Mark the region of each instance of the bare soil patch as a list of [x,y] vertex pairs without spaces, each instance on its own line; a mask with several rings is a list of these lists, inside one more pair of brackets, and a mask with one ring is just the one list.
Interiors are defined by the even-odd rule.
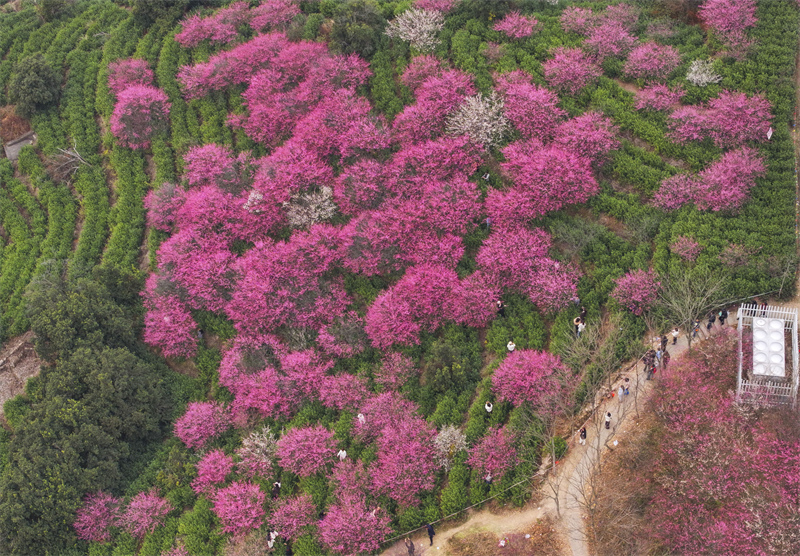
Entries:
[[2,404],[24,391],[25,384],[28,379],[39,374],[41,361],[36,355],[33,343],[34,335],[31,330],[23,335],[11,338],[0,353],[0,415],[2,415]]
[[0,108],[0,139],[4,142],[8,142],[13,140],[30,131],[31,127],[29,121],[15,114],[15,106],[5,106]]

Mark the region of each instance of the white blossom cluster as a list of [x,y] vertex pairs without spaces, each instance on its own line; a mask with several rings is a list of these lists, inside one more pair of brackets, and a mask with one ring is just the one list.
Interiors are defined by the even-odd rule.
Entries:
[[461,450],[467,450],[466,436],[461,430],[451,424],[442,428],[434,440],[435,456],[436,462],[438,466],[443,467],[445,471],[449,472],[455,457]]
[[251,191],[246,202],[243,206],[243,209],[254,214],[257,214],[263,212],[263,209],[258,208],[258,205],[264,200],[263,194],[256,190],[251,190]]
[[421,52],[427,52],[432,50],[440,43],[437,35],[444,25],[444,15],[438,11],[412,8],[403,12],[389,23],[385,33],[390,37],[400,39],[410,43],[415,48]]
[[466,98],[463,104],[448,118],[447,133],[451,135],[467,135],[473,142],[482,144],[488,147],[497,145],[509,131],[509,122],[504,113],[504,100],[493,91],[489,96],[485,97],[480,93],[474,96]]
[[266,426],[260,431],[254,431],[249,435],[243,439],[241,448],[237,449],[237,454],[244,459],[269,463],[276,457],[278,437],[272,433],[270,427]]
[[304,193],[293,197],[292,200],[284,205],[287,210],[287,217],[290,225],[295,228],[307,228],[315,223],[327,220],[336,214],[337,207],[333,199],[332,189],[329,187],[321,187],[318,192]]
[[686,79],[691,83],[697,86],[704,87],[712,83],[719,83],[722,79],[722,77],[713,71],[713,62],[710,60],[696,60],[691,63]]

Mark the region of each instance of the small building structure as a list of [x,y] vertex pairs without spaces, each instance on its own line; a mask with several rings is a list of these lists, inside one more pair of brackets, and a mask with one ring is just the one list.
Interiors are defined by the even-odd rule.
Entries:
[[36,136],[33,131],[29,131],[21,136],[14,139],[14,140],[3,143],[4,152],[6,157],[13,162],[16,161],[22,148],[25,146],[34,144],[36,140]]
[[743,304],[738,311],[739,357],[736,399],[738,403],[745,403],[763,406],[786,405],[796,406],[799,378],[798,365],[798,309],[754,304]]

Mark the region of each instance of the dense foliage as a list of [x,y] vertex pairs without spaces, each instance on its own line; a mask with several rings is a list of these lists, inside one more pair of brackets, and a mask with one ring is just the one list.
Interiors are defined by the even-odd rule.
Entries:
[[[730,297],[791,290],[794,255],[794,160],[788,124],[793,113],[798,7],[792,2],[705,0],[699,12],[702,28],[674,2],[552,2],[460,0],[232,1],[79,1],[6,6],[0,16],[0,104],[16,102],[39,138],[14,164],[0,160],[0,329],[5,339],[32,327],[45,368],[7,410],[12,430],[0,437],[0,553],[197,554],[246,553],[268,530],[279,530],[275,553],[346,554],[376,551],[384,540],[492,496],[520,504],[529,492],[517,484],[534,473],[556,411],[591,395],[610,369],[560,358],[576,342],[573,321],[583,304],[591,315],[619,319],[623,331],[611,348],[620,359],[638,352],[645,314],[670,278],[725,273]],[[676,550],[695,550],[685,537]]]

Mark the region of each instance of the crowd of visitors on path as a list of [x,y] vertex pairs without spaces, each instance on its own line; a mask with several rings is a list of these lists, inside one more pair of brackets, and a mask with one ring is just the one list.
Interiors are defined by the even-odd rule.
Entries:
[[[675,326],[669,331],[654,337],[645,353],[640,360],[643,365],[642,371],[647,381],[652,380],[657,373],[668,369],[671,359],[671,355],[668,349],[669,346],[677,346],[682,332],[679,326]],[[706,316],[707,323],[704,338],[712,336],[717,320],[720,328],[725,327],[729,316],[727,308],[710,311]],[[618,385],[615,392],[613,388],[608,392],[606,397],[613,398],[615,394],[620,408],[629,394],[630,378],[624,376],[622,382]],[[693,319],[690,328],[685,334],[688,343],[697,338],[701,331],[701,317]],[[575,333],[578,339],[585,326],[586,312],[585,307],[581,307],[580,315],[574,319]],[[587,433],[587,428],[584,424],[577,433],[579,445],[586,445]],[[605,429],[610,430],[613,417],[612,413],[606,410],[603,418]],[[766,303],[761,305],[766,307]]]

